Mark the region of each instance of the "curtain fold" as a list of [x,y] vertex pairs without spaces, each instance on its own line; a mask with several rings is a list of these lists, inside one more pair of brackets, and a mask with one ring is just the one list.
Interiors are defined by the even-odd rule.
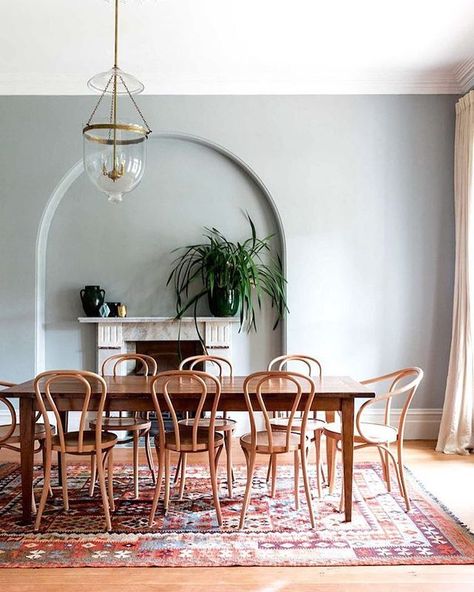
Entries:
[[438,451],[453,454],[467,454],[474,449],[474,358],[473,343],[474,287],[472,283],[474,275],[474,238],[473,234],[474,204],[474,91],[471,91],[457,102],[456,108],[454,187],[456,244],[452,339],[444,405],[437,446]]

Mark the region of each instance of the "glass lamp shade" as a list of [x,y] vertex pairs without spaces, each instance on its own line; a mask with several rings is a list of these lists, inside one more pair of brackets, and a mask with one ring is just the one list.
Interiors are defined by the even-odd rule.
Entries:
[[90,179],[97,188],[108,195],[110,202],[121,202],[124,194],[129,193],[140,183],[144,172],[146,156],[146,142],[148,130],[139,125],[129,124],[98,123],[86,126],[83,131],[84,167]]
[[89,88],[100,93],[113,94],[114,90],[114,85],[113,81],[115,80],[116,84],[116,91],[118,95],[130,95],[142,93],[145,85],[132,75],[125,72],[116,66],[115,66],[108,71],[97,74],[88,81]]

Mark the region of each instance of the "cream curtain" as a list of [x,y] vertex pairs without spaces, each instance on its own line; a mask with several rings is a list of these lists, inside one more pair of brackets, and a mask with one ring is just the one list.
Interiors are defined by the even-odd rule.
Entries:
[[474,352],[473,348],[474,306],[474,137],[474,90],[459,100],[456,106],[455,156],[454,183],[456,241],[452,339],[444,406],[437,447],[438,451],[453,454],[468,454],[474,447]]

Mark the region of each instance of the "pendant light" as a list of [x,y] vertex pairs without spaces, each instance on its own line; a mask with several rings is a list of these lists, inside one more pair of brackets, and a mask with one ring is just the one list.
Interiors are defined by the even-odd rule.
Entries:
[[[108,71],[97,74],[88,81],[88,87],[101,93],[99,99],[90,116],[83,130],[84,167],[93,184],[101,191],[107,194],[110,202],[121,202],[123,195],[130,192],[140,183],[144,172],[146,156],[146,141],[151,131],[133,96],[145,90],[143,84],[133,76],[122,71],[118,66],[118,0],[115,1],[114,66]],[[118,116],[118,107],[121,96],[129,100],[134,112],[138,113],[142,123],[121,123]],[[107,107],[108,114],[107,121],[94,122],[94,118],[106,103],[103,98],[110,95],[110,103]]]

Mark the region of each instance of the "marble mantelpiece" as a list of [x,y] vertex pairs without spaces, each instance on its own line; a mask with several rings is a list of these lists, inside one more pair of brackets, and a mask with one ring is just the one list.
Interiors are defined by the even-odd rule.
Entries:
[[[99,370],[103,362],[107,357],[119,353],[131,353],[135,351],[135,343],[141,341],[177,341],[178,337],[183,341],[194,341],[199,339],[193,317],[185,317],[179,321],[172,317],[111,317],[107,318],[97,317],[78,317],[79,323],[97,324],[97,369]],[[209,353],[232,358],[232,326],[240,321],[237,317],[197,317],[197,325]]]

